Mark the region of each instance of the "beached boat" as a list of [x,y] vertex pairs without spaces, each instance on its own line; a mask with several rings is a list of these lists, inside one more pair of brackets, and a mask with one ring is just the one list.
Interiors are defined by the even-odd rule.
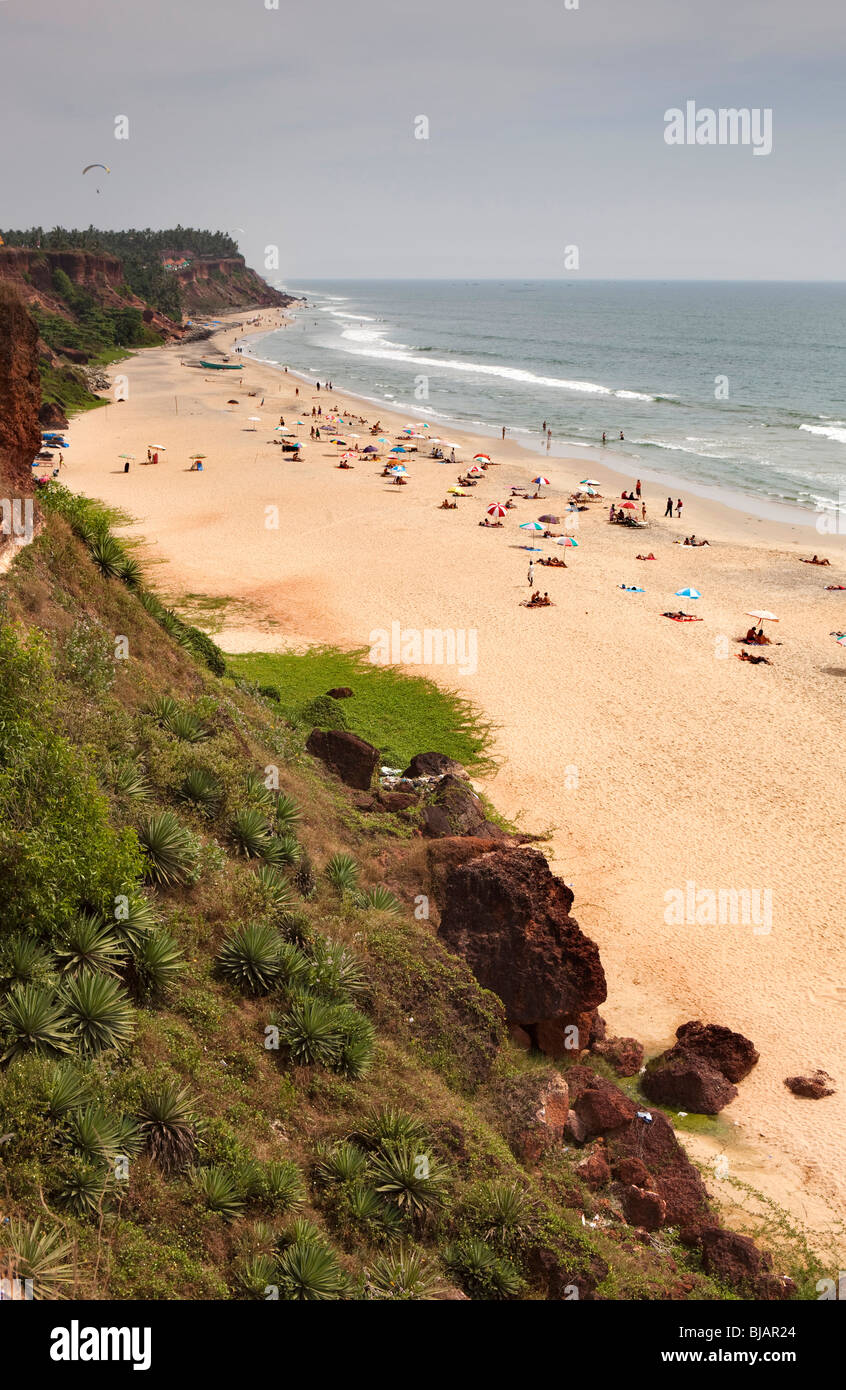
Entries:
[[216,370],[242,370],[242,364],[230,364],[218,363],[201,360],[200,365],[204,368]]

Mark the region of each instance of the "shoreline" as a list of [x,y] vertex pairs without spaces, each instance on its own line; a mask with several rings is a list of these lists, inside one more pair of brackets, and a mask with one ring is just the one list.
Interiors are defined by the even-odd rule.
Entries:
[[[773,524],[790,532],[807,546],[815,539],[830,546],[846,541],[846,527],[840,535],[820,534],[813,517],[825,515],[800,506],[685,479],[645,467],[642,460],[631,459],[614,451],[613,445],[587,444],[567,440],[566,447],[580,449],[578,459],[558,450],[558,446],[548,452],[528,439],[523,440],[512,434],[504,442],[534,455],[548,466],[582,464],[593,473],[599,470],[606,495],[613,497],[632,486],[632,475],[638,470],[642,481],[671,492],[676,497],[688,493],[730,515],[723,522],[735,535],[750,536],[757,523]],[[502,443],[500,431],[488,424],[466,425],[440,413],[430,413],[430,418],[437,420],[453,434],[470,438],[483,437],[500,447]],[[428,413],[416,406],[394,405],[343,387],[333,393],[340,398],[396,415],[406,408],[412,415]],[[284,367],[249,352],[244,355],[258,366],[284,375]],[[243,343],[258,343],[286,325],[244,336]],[[288,367],[288,375],[307,383],[312,379],[298,368]]]
[[[687,499],[683,521],[663,521],[655,488],[646,483],[650,525],[640,538],[607,523],[608,498],[580,517],[579,545],[563,570],[538,571],[556,606],[534,614],[523,609],[527,552],[515,523],[564,506],[568,486],[543,488],[543,503],[520,502],[499,533],[476,525],[488,502],[537,469],[537,456],[511,439],[487,449],[498,460],[456,512],[437,506],[459,468],[412,455],[410,486],[396,489],[359,458],[349,473],[336,470],[338,449],[310,441],[296,465],[266,443],[272,418],[304,406],[301,377],[245,356],[242,385],[178,366],[179,346],[145,350],[124,364],[131,386],[128,402],[73,419],[67,484],[127,510],[170,591],[236,598],[218,640],[225,650],[270,650],[325,641],[349,648],[367,646],[369,632],[400,624],[479,632],[479,670],[465,676],[444,667],[414,668],[469,697],[497,727],[495,776],[479,780],[499,811],[530,831],[554,830],[546,851],[555,871],[575,886],[575,915],[600,948],[610,988],[602,1013],[615,1031],[640,1037],[650,1053],[670,1044],[677,1025],[696,1016],[734,1028],[754,1040],[762,1059],[722,1118],[733,1170],[816,1230],[846,1214],[846,1178],[838,1161],[846,1135],[844,1099],[798,1103],[783,1087],[783,1077],[820,1065],[842,1083],[846,1067],[841,1031],[844,928],[837,909],[843,892],[841,823],[846,759],[834,732],[843,713],[846,667],[829,631],[846,625],[846,594],[824,593],[824,584],[846,582],[841,550],[811,529],[737,516],[720,503]],[[664,921],[665,892],[687,884],[774,889],[774,930],[764,937],[736,926],[679,928]],[[771,608],[781,616],[772,667],[755,668],[733,660],[745,608]],[[701,623],[685,627],[660,617],[686,582],[702,589]],[[168,443],[159,468],[116,466],[121,451],[140,453],[151,438]],[[319,398],[372,417],[372,405],[335,389]],[[243,422],[258,410],[243,395],[254,387],[266,400],[261,432]],[[586,460],[551,457],[557,476],[587,474]],[[798,565],[799,549],[830,554],[830,570]],[[184,462],[191,447],[209,454],[205,473],[189,474]],[[414,418],[378,408],[387,434]],[[684,1138],[708,1165],[714,1139]],[[673,544],[692,531],[712,541],[704,550]],[[229,323],[208,342],[231,352],[233,328]],[[452,428],[464,466],[474,436]],[[264,510],[278,506],[279,529],[264,530]],[[655,551],[657,564],[636,564],[637,548]],[[646,586],[646,594],[620,593],[620,582]]]

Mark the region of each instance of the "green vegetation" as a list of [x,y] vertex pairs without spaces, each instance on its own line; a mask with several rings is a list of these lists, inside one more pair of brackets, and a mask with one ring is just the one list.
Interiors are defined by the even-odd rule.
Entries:
[[[373,721],[364,736],[403,735],[402,758],[432,746],[469,762],[486,758],[487,740],[464,705],[431,686],[370,668],[343,654],[306,653],[276,675],[284,708],[212,665],[179,621],[104,542],[120,519],[59,489],[48,488],[45,530],[21,553],[3,583],[0,642],[0,1135],[5,1136],[0,1262],[34,1281],[35,1296],[138,1299],[418,1300],[459,1288],[471,1299],[556,1298],[568,1283],[610,1299],[725,1298],[672,1231],[642,1243],[616,1214],[614,1192],[592,1193],[575,1169],[580,1153],[561,1150],[528,1167],[509,1145],[511,1118],[500,1084],[536,1065],[506,1040],[502,1005],[410,910],[424,874],[419,847],[388,834],[380,817],[356,817],[352,796],[304,751],[308,729],[284,716],[337,684],[352,684],[351,723],[359,702]],[[808,1252],[787,1240],[770,1213],[765,1234],[791,1274]],[[129,655],[116,660],[113,635],[126,636]],[[390,708],[390,690],[403,702],[401,718]]]
[[[329,646],[300,652],[252,653],[228,658],[232,673],[257,686],[275,687],[287,717],[304,725],[347,728],[380,748],[386,764],[403,768],[417,752],[439,751],[463,763],[471,772],[489,771],[492,730],[465,699],[424,678],[370,662],[365,651],[345,652]],[[321,701],[328,689],[347,685],[354,690],[353,699]]]

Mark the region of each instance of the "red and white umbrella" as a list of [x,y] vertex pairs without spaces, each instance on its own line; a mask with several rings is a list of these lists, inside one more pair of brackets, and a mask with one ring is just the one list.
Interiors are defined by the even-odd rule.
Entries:
[[498,503],[492,503],[486,510],[488,515],[490,515],[496,518],[503,518],[507,516],[507,509],[502,505]]
[[478,465],[474,464],[467,469],[468,476],[473,475],[477,476],[482,474],[483,472],[482,468]]
[[636,509],[636,504],[628,501],[622,503],[620,509]]
[[491,462],[491,459],[489,455],[482,453],[474,456],[474,461],[478,461]]

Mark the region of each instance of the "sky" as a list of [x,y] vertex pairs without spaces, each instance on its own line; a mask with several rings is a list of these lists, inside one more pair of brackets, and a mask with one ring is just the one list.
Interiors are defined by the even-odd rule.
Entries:
[[[0,226],[193,226],[232,230],[251,265],[290,286],[315,278],[408,278],[843,279],[845,108],[842,100],[846,29],[842,0],[577,0],[436,0],[298,0],[126,0],[0,0]],[[698,109],[744,108],[772,111],[772,152],[758,157],[750,145],[669,145],[664,114],[690,102]],[[110,165],[110,175],[80,174],[95,160]],[[264,268],[267,246],[278,247],[278,270]]]

